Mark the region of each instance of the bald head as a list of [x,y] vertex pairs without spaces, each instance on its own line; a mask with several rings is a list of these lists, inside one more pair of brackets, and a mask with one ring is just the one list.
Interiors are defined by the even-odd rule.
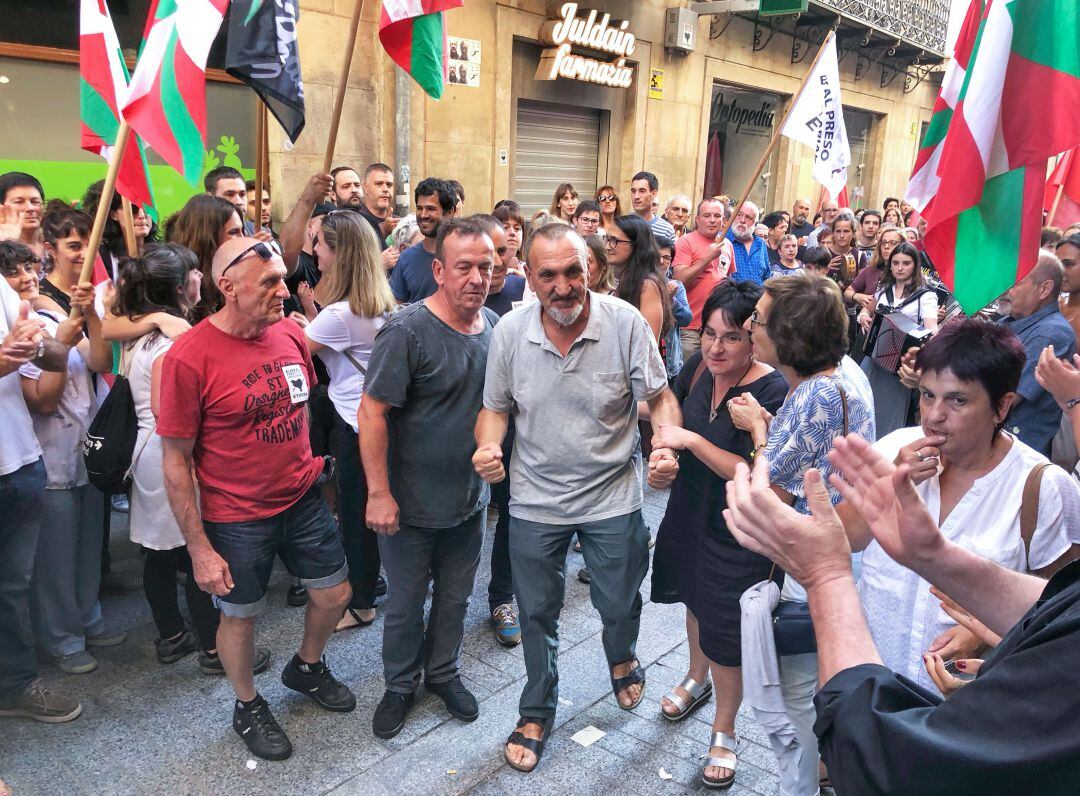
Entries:
[[1051,297],[1056,301],[1058,293],[1061,291],[1064,274],[1063,266],[1060,259],[1054,254],[1045,250],[1040,250],[1037,263],[1028,276],[1034,284],[1046,282],[1052,283]]
[[238,269],[245,268],[255,262],[264,262],[251,248],[262,242],[254,238],[246,237],[238,237],[229,239],[216,250],[212,263],[212,276],[215,283],[221,278],[224,272],[235,259],[247,250],[250,250],[233,267],[229,274],[235,274]]

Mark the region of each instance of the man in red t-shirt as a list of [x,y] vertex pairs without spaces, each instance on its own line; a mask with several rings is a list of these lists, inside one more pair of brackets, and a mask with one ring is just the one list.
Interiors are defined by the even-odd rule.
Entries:
[[707,199],[698,204],[695,230],[685,235],[677,241],[673,261],[673,277],[684,284],[688,301],[693,317],[690,325],[679,330],[684,360],[700,349],[699,331],[702,324],[701,313],[705,302],[712,290],[727,277],[734,259],[731,243],[725,239],[716,240],[725,221],[724,205],[719,200]]
[[222,613],[217,639],[219,657],[237,695],[232,724],[254,754],[265,759],[286,759],[293,747],[255,688],[252,674],[254,621],[265,605],[265,593],[276,554],[310,592],[302,645],[281,674],[284,685],[310,696],[328,710],[343,712],[355,709],[355,696],[332,676],[321,655],[351,595],[341,536],[318,487],[332,476],[332,463],[311,456],[305,406],[315,374],[302,331],[291,321],[283,322],[283,302],[289,297],[282,258],[269,244],[245,237],[226,242],[214,255],[213,278],[225,301],[224,307],[177,340],[163,360],[157,432],[163,439],[163,469],[169,502],[183,533],[199,587],[213,596]]

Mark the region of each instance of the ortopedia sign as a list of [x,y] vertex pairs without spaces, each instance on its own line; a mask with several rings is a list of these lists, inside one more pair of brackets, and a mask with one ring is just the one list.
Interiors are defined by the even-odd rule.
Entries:
[[[634,67],[626,64],[626,59],[634,52],[636,41],[635,35],[628,30],[629,22],[625,20],[612,20],[610,14],[590,9],[581,9],[581,17],[577,3],[566,3],[560,7],[559,18],[547,20],[541,28],[539,38],[548,48],[543,53],[536,75],[537,80],[552,80],[562,77],[608,86],[628,88],[633,82]],[[604,61],[572,52],[575,45],[614,56],[613,61]]]

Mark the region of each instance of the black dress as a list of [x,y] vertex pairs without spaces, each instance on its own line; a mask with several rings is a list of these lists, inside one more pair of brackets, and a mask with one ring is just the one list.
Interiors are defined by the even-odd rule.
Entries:
[[[669,497],[666,513],[658,531],[653,562],[651,600],[658,603],[684,603],[698,621],[700,646],[708,658],[718,665],[741,666],[739,598],[746,589],[769,576],[771,561],[739,546],[728,530],[721,514],[726,506],[725,481],[687,450],[680,455],[680,468]],[[687,396],[691,379],[702,359],[699,351],[686,362],[673,388],[682,405],[683,425],[720,449],[748,458],[753,446],[749,433],[736,429],[725,407],[728,400],[749,391],[769,413],[776,413],[789,390],[783,376],[776,370],[748,384],[731,388],[718,406],[717,418],[709,422],[714,381],[706,369]]]

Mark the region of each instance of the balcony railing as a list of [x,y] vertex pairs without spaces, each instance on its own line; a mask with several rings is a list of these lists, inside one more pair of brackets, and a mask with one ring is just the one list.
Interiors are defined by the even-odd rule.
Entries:
[[941,56],[945,55],[945,42],[950,6],[949,0],[811,0],[811,4],[830,11],[838,12],[853,21],[866,23],[884,34],[895,36],[902,41]]

